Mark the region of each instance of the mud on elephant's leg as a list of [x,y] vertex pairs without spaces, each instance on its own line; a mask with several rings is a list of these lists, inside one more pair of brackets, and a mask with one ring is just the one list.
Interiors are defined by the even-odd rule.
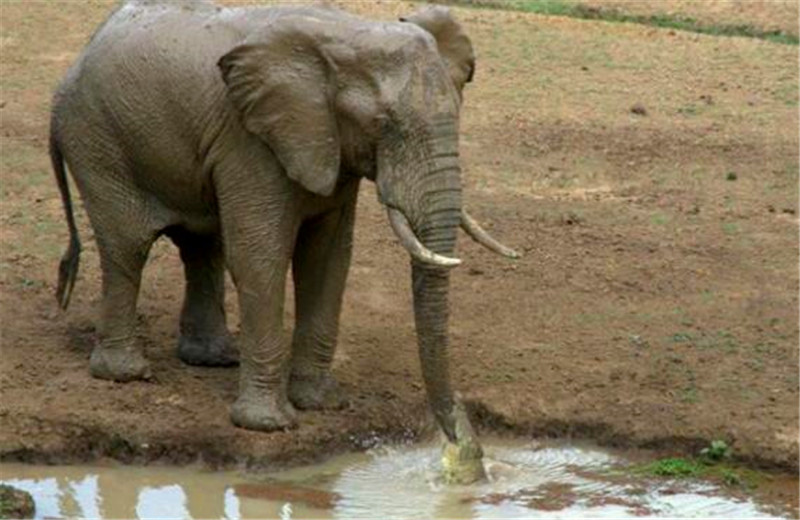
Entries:
[[97,241],[100,257],[103,291],[100,330],[100,343],[95,346],[92,352],[90,362],[90,372],[93,377],[123,382],[142,379],[149,379],[151,375],[149,364],[143,355],[142,348],[137,333],[137,322],[136,305],[142,272],[153,238],[145,238],[134,240],[128,237],[114,236],[110,233],[99,230],[97,234]]
[[348,200],[345,207],[304,224],[301,228],[293,260],[293,272],[295,284],[296,324],[293,338],[289,398],[299,409],[337,409],[347,405],[347,398],[331,372],[331,367],[337,341],[341,304],[351,257],[355,206],[355,193],[352,200]]
[[283,328],[283,318],[286,278],[298,228],[293,192],[295,188],[288,179],[275,175],[270,170],[278,167],[266,153],[257,157],[264,160],[247,163],[247,158],[229,152],[218,166],[215,185],[220,212],[226,264],[236,286],[240,312],[240,333],[238,339],[240,353],[239,394],[230,411],[232,422],[238,426],[253,430],[270,431],[294,427],[297,421],[295,410],[287,398],[289,343]]
[[239,395],[231,409],[231,420],[238,426],[253,430],[270,431],[295,427],[297,419],[295,409],[287,398],[287,363],[289,355],[289,340],[283,329],[283,307],[285,292],[285,279],[289,259],[284,262],[269,262],[258,269],[250,268],[248,274],[243,274],[241,268],[234,267],[232,271],[237,284],[241,312],[240,357],[240,376]]
[[183,307],[180,319],[180,335],[177,351],[178,357],[184,362],[190,365],[207,366],[232,366],[238,364],[239,357],[232,336],[227,330],[224,303],[224,254],[221,238],[215,235],[204,236],[191,234],[181,229],[172,229],[166,232],[179,248],[185,271],[186,285]]

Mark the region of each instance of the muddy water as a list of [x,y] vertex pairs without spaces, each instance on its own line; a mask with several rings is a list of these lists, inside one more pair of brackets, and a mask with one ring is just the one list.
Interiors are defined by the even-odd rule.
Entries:
[[609,470],[626,465],[624,457],[589,447],[500,441],[485,443],[490,482],[468,487],[445,487],[437,480],[439,452],[437,446],[380,447],[366,453],[338,456],[323,464],[272,473],[209,472],[191,468],[139,467],[37,466],[18,464],[0,464],[0,481],[28,490],[35,498],[38,518],[74,516],[101,518],[350,518],[585,518],[610,517],[792,518],[785,504],[769,504],[752,497],[727,495],[725,490],[706,482],[674,482],[620,477],[624,472]]

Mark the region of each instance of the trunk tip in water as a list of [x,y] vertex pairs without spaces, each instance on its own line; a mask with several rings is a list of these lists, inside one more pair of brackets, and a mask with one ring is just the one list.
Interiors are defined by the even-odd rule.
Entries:
[[446,436],[442,454],[443,480],[447,485],[467,485],[486,480],[487,477],[483,463],[483,451],[479,441],[470,423],[464,406],[460,399],[456,399],[451,413],[455,428],[456,438],[455,442],[450,441]]

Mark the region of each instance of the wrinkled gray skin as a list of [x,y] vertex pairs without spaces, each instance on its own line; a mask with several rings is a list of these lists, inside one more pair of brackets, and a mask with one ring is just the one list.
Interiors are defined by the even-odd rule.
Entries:
[[[72,242],[62,261],[57,299],[66,308],[76,276],[80,249],[62,162],[66,162],[81,194],[96,235],[103,275],[101,341],[91,354],[90,369],[95,377],[120,381],[149,378],[149,369],[136,336],[136,302],[142,269],[152,244],[162,234],[176,243],[185,266],[186,294],[180,321],[179,358],[192,365],[231,365],[238,359],[225,323],[223,273],[227,266],[237,287],[241,314],[240,392],[230,412],[234,424],[250,429],[268,431],[295,426],[295,409],[339,408],[346,402],[331,372],[343,292],[350,260],[356,199],[360,178],[374,180],[381,203],[403,214],[419,241],[433,253],[452,256],[462,211],[458,143],[460,93],[475,67],[471,44],[445,8],[427,9],[396,23],[369,22],[337,10],[315,7],[222,9],[208,3],[133,3],[123,4],[98,31],[58,89],[53,107],[51,153],[67,214]],[[423,374],[432,409],[447,438],[458,445],[459,421],[467,421],[465,414],[455,414],[447,367],[448,270],[412,260],[414,306]],[[296,293],[296,324],[291,341],[282,333],[285,278],[291,263]]]

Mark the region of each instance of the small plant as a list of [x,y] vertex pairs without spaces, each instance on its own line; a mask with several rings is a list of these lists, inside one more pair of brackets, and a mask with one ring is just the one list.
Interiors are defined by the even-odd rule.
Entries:
[[685,403],[691,404],[698,403],[699,399],[698,393],[696,388],[693,384],[681,390],[680,400]]
[[725,222],[727,223],[723,223],[722,227],[723,231],[726,235],[734,235],[738,233],[739,231],[739,227],[737,223],[733,222]]
[[738,473],[733,470],[726,468],[722,470],[721,476],[723,483],[727,486],[732,487],[743,486],[745,483],[742,477]]
[[713,440],[709,446],[701,450],[700,454],[702,458],[710,462],[715,463],[719,462],[725,459],[730,459],[732,452],[730,446],[723,440]]
[[698,458],[684,458],[676,457],[659,459],[653,462],[632,466],[627,469],[628,473],[642,476],[659,477],[671,479],[703,479],[717,482],[730,487],[739,487],[747,489],[755,489],[764,477],[761,473],[745,468],[734,466],[722,460],[730,455],[730,447],[723,441],[713,441],[708,448],[710,453],[715,453],[719,458],[716,462],[705,456]]
[[677,333],[672,335],[672,342],[677,343],[691,342],[693,338],[691,337],[693,336],[689,333]]
[[660,476],[676,478],[682,478],[698,476],[702,471],[701,466],[693,461],[681,458],[667,458],[656,461],[649,466],[649,472],[655,475]]
[[650,219],[653,224],[661,226],[667,224],[669,219],[668,218],[665,214],[661,213],[655,213],[651,215],[651,219]]

